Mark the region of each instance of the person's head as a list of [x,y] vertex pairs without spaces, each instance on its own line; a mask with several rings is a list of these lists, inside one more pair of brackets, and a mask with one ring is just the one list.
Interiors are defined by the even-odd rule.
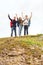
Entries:
[[28,19],[28,15],[25,15],[25,19]]
[[22,20],[21,16],[20,18],[19,16],[19,20]]
[[15,15],[13,19],[16,20],[16,19]]

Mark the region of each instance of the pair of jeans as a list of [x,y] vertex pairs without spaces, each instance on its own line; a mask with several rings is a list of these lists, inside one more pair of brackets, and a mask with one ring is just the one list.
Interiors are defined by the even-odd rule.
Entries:
[[26,35],[27,34],[28,36],[28,25],[24,25],[24,35]]
[[19,35],[20,37],[21,33],[23,25],[19,25]]
[[15,33],[15,37],[16,35],[16,27],[11,27],[11,38],[13,35],[13,30]]

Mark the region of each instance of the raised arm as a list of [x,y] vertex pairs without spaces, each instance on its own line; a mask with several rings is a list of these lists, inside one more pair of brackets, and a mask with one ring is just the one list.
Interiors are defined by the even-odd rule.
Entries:
[[8,13],[8,17],[12,22],[12,19],[11,19],[9,14]]
[[31,21],[32,15],[32,11],[31,14],[29,18]]
[[18,16],[19,15],[15,14],[17,19],[18,21]]
[[21,15],[24,20],[24,13],[22,11]]

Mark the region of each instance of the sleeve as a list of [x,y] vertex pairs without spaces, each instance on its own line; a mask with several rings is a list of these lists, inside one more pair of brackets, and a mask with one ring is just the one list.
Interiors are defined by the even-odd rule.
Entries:
[[8,14],[8,18],[12,21],[12,20]]
[[17,21],[17,25],[19,28],[19,21]]

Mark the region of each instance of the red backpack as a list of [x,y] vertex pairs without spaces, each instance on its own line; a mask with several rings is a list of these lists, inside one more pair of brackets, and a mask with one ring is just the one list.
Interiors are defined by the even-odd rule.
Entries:
[[13,24],[11,20],[10,23],[10,27],[13,27]]

